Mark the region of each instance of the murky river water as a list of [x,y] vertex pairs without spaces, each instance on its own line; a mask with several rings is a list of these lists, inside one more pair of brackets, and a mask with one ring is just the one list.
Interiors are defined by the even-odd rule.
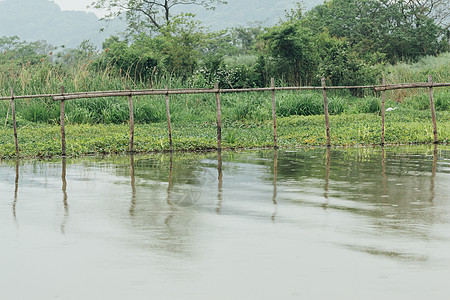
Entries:
[[0,162],[0,299],[241,299],[450,299],[450,147],[438,146],[405,148],[324,149],[289,151],[254,151],[193,154],[156,155],[98,159],[73,159],[49,161]]

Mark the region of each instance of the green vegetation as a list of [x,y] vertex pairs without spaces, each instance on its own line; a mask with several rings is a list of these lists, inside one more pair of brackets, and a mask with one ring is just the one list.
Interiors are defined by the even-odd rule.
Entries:
[[[62,85],[66,92],[136,89],[193,88],[211,88],[217,81],[222,88],[267,87],[271,77],[275,77],[277,86],[298,85],[320,85],[320,77],[325,76],[329,85],[360,85],[380,83],[383,74],[389,83],[424,82],[430,73],[436,82],[450,82],[450,57],[448,51],[448,28],[411,8],[401,7],[401,0],[382,4],[375,0],[333,0],[304,13],[300,7],[287,13],[285,20],[270,28],[254,27],[239,27],[213,33],[205,28],[190,13],[171,17],[163,22],[144,27],[141,33],[123,39],[113,36],[104,42],[102,52],[86,40],[76,49],[56,50],[45,42],[23,42],[18,37],[0,38],[0,95],[9,96],[11,87],[16,95],[59,93]],[[129,111],[127,99],[118,97],[67,101],[65,113],[69,155],[125,152],[128,148],[128,129]],[[333,145],[379,144],[381,140],[380,95],[368,90],[355,89],[347,91],[329,91],[329,110],[331,114],[332,140]],[[268,147],[272,145],[271,108],[270,93],[222,94],[223,144],[225,148]],[[325,141],[322,92],[276,92],[279,140],[279,146],[323,145]],[[214,94],[171,96],[171,113],[173,125],[174,148],[178,150],[210,149],[215,147],[216,115]],[[48,99],[16,100],[16,107],[20,149],[23,156],[51,156],[60,153],[60,105]],[[432,140],[428,93],[425,89],[389,91],[387,107],[396,108],[387,115],[386,143],[426,143]],[[137,152],[168,150],[164,96],[134,97],[134,117],[137,124],[135,141]],[[439,140],[447,144],[450,134],[450,92],[448,88],[436,88],[434,93],[438,119]],[[9,101],[0,102],[0,120],[10,120],[1,128],[0,157],[12,157],[14,152]],[[361,5],[357,15],[345,16],[344,11],[354,11],[355,5]],[[353,24],[349,17],[373,22]],[[401,44],[388,46],[385,42],[392,40]],[[364,35],[368,25],[374,32]],[[377,27],[382,20],[387,28]],[[426,33],[427,39],[418,39]]]
[[[66,127],[67,149],[67,155],[74,156],[100,154],[125,153],[128,149],[129,137],[129,128],[127,124],[71,124]],[[380,144],[381,138],[381,118],[375,114],[343,114],[330,117],[331,127],[332,145],[347,146]],[[386,134],[386,143],[391,144],[431,143],[433,139],[431,119],[427,111],[419,112],[403,107],[387,113]],[[322,146],[326,143],[323,116],[291,116],[278,119],[278,146],[285,147]],[[20,127],[18,133],[21,157],[47,157],[59,155],[61,150],[60,135],[60,130],[58,126],[31,123]],[[273,133],[272,125],[269,121],[259,122],[239,121],[224,124],[222,146],[226,148],[260,148],[273,146]],[[214,149],[216,145],[216,125],[212,122],[197,122],[191,123],[173,122],[173,136],[174,150],[199,150]],[[139,124],[135,129],[135,151],[141,153],[156,151],[165,151],[169,150],[169,144],[166,123],[154,123],[152,124]],[[0,127],[0,158],[10,158],[15,156],[14,138],[12,128],[6,128]],[[450,140],[450,112],[438,112],[438,134],[441,142],[448,144]]]

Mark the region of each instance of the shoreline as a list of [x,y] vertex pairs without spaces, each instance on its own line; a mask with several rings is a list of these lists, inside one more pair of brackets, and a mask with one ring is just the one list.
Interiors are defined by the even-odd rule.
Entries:
[[[129,124],[66,124],[67,153],[65,157],[72,157],[104,155],[120,155],[129,153]],[[0,128],[0,159],[31,158],[39,159],[61,157],[61,134],[59,125],[37,124],[28,124],[18,128],[19,158],[15,155],[14,136],[11,128]],[[331,130],[331,147],[362,147],[381,146],[381,117],[375,114],[345,114],[330,116]],[[321,147],[326,147],[326,134],[323,116],[293,116],[278,119],[278,149]],[[222,126],[222,151],[260,149],[273,149],[273,130],[271,122],[258,122],[244,121]],[[432,124],[427,120],[419,120],[413,115],[408,121],[399,111],[386,118],[385,146],[408,145],[433,145]],[[217,129],[215,123],[191,122],[189,123],[176,123],[172,124],[173,152],[200,152],[217,151]],[[134,154],[159,153],[170,153],[167,123],[154,123],[152,124],[136,124],[134,134]],[[450,145],[450,113],[443,113],[438,120],[439,145]]]

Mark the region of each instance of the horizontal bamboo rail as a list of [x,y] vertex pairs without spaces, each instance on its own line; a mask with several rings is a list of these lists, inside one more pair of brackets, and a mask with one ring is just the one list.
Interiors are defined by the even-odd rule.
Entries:
[[[91,92],[84,92],[60,94],[48,94],[28,95],[14,96],[14,99],[52,98],[55,101],[92,98],[111,97],[143,96],[150,95],[171,95],[194,94],[205,94],[228,93],[253,92],[284,91],[318,90],[323,90],[323,86],[295,86],[291,87],[277,87],[255,88],[231,89],[209,89],[205,88],[199,89],[154,89],[132,90],[95,91]],[[430,83],[408,83],[400,84],[378,85],[350,86],[326,86],[326,90],[353,89],[372,89],[376,92],[389,90],[415,88],[426,88],[449,87],[450,83]],[[11,100],[11,96],[0,97],[0,100]]]

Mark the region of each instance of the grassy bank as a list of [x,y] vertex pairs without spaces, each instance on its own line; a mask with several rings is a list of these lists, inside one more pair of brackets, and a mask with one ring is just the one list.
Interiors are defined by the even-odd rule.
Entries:
[[[61,86],[65,86],[67,92],[75,92],[99,90],[118,90],[130,87],[135,89],[154,88],[203,88],[205,83],[196,81],[196,77],[180,79],[155,74],[146,82],[134,80],[127,74],[118,73],[112,69],[94,69],[88,60],[73,66],[56,66],[43,61],[42,64],[18,66],[14,65],[0,65],[0,93],[4,96],[9,96],[9,87],[13,87],[16,95],[58,93]],[[128,147],[129,131],[128,125],[129,113],[127,98],[103,98],[67,101],[65,113],[67,128],[67,154],[73,156],[127,152]],[[223,94],[221,98],[223,123],[223,148],[254,148],[269,147],[273,145],[270,93],[249,93],[245,94]],[[352,97],[349,91],[329,91],[329,108],[331,115],[332,145],[343,146],[379,144],[381,139],[380,95],[367,90],[365,98]],[[276,92],[279,142],[280,147],[319,146],[325,144],[325,137],[322,92]],[[174,150],[186,150],[213,149],[216,145],[216,106],[214,94],[170,96],[170,104],[173,127]],[[56,156],[60,154],[59,104],[46,99],[16,100],[16,106],[20,152],[23,157],[43,157]],[[417,143],[430,143],[433,139],[427,89],[389,91],[386,107],[397,108],[387,113],[386,143],[394,144]],[[136,126],[135,144],[137,152],[163,151],[169,149],[164,97],[159,96],[133,97]],[[438,56],[425,58],[414,64],[400,64],[386,68],[387,83],[424,82],[431,73],[436,82],[450,82],[450,53]],[[442,143],[448,143],[450,134],[450,88],[435,88],[434,93],[435,105],[437,110],[439,139]],[[10,114],[7,125],[3,126],[9,111],[9,101],[2,101],[0,105],[0,157],[6,158],[15,156],[14,142]]]
[[[67,155],[72,156],[99,154],[126,153],[128,149],[129,137],[129,128],[127,124],[73,124],[67,126]],[[332,144],[336,146],[347,146],[379,144],[381,140],[381,118],[375,114],[342,114],[330,117],[331,127]],[[386,144],[432,143],[433,139],[431,119],[428,112],[415,112],[407,108],[400,107],[387,113],[386,122]],[[278,141],[280,147],[323,146],[326,142],[323,116],[291,116],[278,119]],[[58,156],[60,152],[60,129],[58,125],[38,124],[30,124],[19,128],[18,133],[21,157],[45,157]],[[224,148],[254,148],[271,147],[273,143],[273,134],[271,122],[263,122],[238,122],[224,123],[222,144]],[[212,122],[196,122],[192,123],[173,123],[173,138],[175,150],[197,150],[214,149],[216,145],[216,125]],[[169,144],[166,123],[154,123],[152,124],[137,124],[135,131],[135,150],[140,153],[169,150]],[[0,157],[5,158],[10,158],[15,156],[13,132],[12,128],[0,128]],[[439,140],[443,143],[448,144],[450,139],[450,112],[438,112],[438,130]]]

